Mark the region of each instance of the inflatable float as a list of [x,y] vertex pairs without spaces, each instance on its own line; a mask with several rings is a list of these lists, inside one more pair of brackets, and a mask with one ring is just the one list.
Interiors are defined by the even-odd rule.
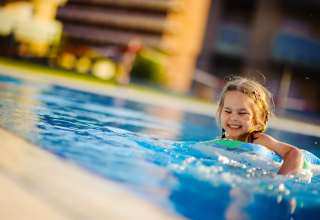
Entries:
[[[252,154],[259,155],[265,158],[267,158],[276,162],[282,162],[282,158],[277,154],[274,152],[263,146],[258,144],[248,143],[236,140],[224,139],[216,139],[208,141],[198,143],[203,146],[210,147],[214,147],[229,150],[229,151],[244,152]],[[312,168],[310,167],[316,166],[316,167],[320,166],[320,160],[317,156],[310,152],[305,150],[300,150],[303,152],[304,156],[304,168],[307,169]]]

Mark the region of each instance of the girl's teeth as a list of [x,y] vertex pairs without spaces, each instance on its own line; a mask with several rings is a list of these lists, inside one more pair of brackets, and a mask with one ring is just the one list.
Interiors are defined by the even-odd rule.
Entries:
[[230,128],[240,128],[240,126],[238,125],[229,125]]

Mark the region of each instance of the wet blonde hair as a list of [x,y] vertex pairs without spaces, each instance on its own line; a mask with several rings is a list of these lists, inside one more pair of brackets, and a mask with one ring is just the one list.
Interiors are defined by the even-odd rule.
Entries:
[[[254,101],[254,105],[252,107],[253,117],[253,121],[254,127],[242,139],[245,141],[253,142],[253,134],[259,132],[263,132],[266,130],[267,124],[272,113],[273,102],[271,93],[261,84],[253,80],[241,77],[237,77],[227,83],[224,88],[220,96],[218,107],[216,114],[216,117],[218,125],[221,126],[221,115],[222,109],[224,105],[225,94],[229,91],[238,91],[246,95]],[[224,136],[224,130],[222,135]]]

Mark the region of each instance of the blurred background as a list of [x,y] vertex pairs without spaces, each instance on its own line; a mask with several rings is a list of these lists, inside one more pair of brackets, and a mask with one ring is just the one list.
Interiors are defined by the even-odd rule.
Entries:
[[229,0],[36,0],[24,1],[0,0],[0,56],[5,62],[18,61],[22,63],[33,63],[47,66],[71,75],[92,78],[108,83],[123,85],[133,83],[146,85],[175,94],[185,94],[215,102],[226,80],[233,75],[239,75],[251,77],[265,84],[274,95],[277,114],[313,123],[320,124],[320,89],[318,85],[320,81],[320,0],[239,0],[235,1]]

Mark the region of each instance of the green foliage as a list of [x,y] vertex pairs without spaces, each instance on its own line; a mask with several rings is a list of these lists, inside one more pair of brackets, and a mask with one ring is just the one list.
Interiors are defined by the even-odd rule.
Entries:
[[143,49],[137,56],[134,62],[131,72],[132,76],[145,80],[161,84],[166,84],[167,80],[167,72],[166,68],[167,56],[164,54],[158,51],[151,49]]

